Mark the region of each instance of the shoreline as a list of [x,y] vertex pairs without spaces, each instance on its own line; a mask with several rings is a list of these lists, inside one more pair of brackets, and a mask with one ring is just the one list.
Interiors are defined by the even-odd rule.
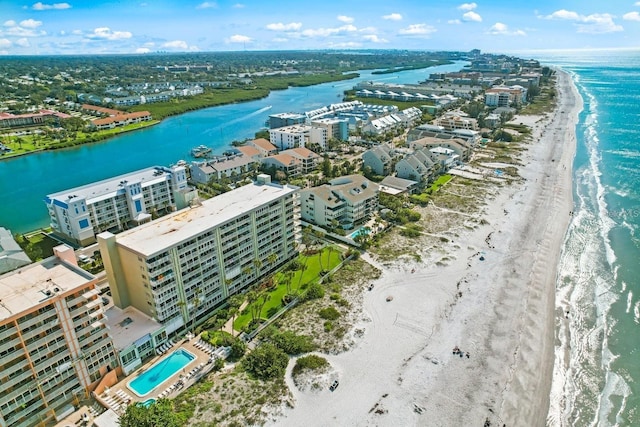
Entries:
[[9,160],[29,155],[52,151],[60,151],[66,149],[72,149],[82,147],[89,144],[96,144],[109,141],[111,139],[127,133],[143,130],[150,128],[161,123],[161,120],[153,120],[153,122],[143,126],[130,129],[126,129],[122,128],[120,132],[114,134],[100,139],[62,147],[47,147],[31,151],[8,156],[0,156],[0,160]]
[[[269,418],[268,425],[434,425],[448,426],[480,425],[488,419],[492,425],[545,426],[549,410],[554,360],[555,321],[556,317],[555,294],[558,261],[573,209],[572,164],[576,147],[575,128],[582,101],[569,75],[556,69],[558,102],[553,112],[533,124],[532,138],[523,154],[524,166],[519,167],[522,182],[499,188],[478,216],[489,223],[463,231],[443,246],[450,260],[445,265],[433,262],[437,254],[421,254],[423,261],[415,266],[415,274],[402,260],[386,267],[367,256],[367,260],[384,271],[372,290],[364,295],[365,319],[353,327],[365,329],[364,337],[348,352],[326,356],[340,379],[340,386],[335,392],[323,391],[312,393],[297,390],[288,376],[286,380],[294,396],[295,406]],[[469,358],[451,352],[456,346]],[[394,301],[385,300],[391,294]]]

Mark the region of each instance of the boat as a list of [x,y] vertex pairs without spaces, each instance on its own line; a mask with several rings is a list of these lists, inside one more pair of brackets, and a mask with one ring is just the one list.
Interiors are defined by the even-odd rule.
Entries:
[[209,154],[211,153],[212,149],[204,145],[200,145],[191,149],[191,155],[197,158],[205,157]]

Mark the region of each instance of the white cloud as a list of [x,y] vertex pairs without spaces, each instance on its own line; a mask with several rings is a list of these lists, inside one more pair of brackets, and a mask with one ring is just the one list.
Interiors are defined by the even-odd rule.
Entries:
[[203,2],[196,7],[196,9],[204,9],[213,8],[217,8],[217,3],[213,2]]
[[306,37],[328,37],[334,35],[339,35],[343,34],[350,33],[357,31],[357,27],[350,24],[335,28],[326,28],[310,29],[304,30],[301,34]]
[[636,11],[631,12],[627,13],[621,17],[625,20],[634,21],[640,21],[640,13]]
[[32,10],[38,10],[38,11],[55,9],[58,10],[62,10],[71,8],[71,5],[67,3],[63,3],[45,4],[41,2],[36,3],[32,5]]
[[340,21],[349,24],[353,22],[355,18],[347,16],[343,15],[340,15],[336,18]]
[[0,39],[0,49],[2,49],[7,48],[12,46],[12,42],[9,40],[5,38],[6,39]]
[[384,17],[382,18],[386,20],[399,21],[403,19],[402,15],[398,13],[390,13],[392,14],[382,16]]
[[31,19],[20,21],[20,25],[13,20],[9,20],[5,21],[3,25],[8,28],[2,33],[7,36],[24,37],[37,37],[46,35],[46,32],[42,30],[36,31],[36,28],[42,25],[42,21],[38,21]]
[[185,41],[181,40],[175,40],[167,42],[166,42],[162,44],[162,47],[172,49],[187,50],[189,46],[188,45]]
[[586,16],[583,20],[584,24],[578,24],[578,33],[584,33],[597,34],[615,32],[623,31],[623,27],[614,23],[612,15],[606,13],[602,14],[594,14]]
[[135,53],[142,54],[148,53],[152,51],[148,48],[144,47],[140,47],[135,50]]
[[388,40],[381,38],[374,34],[370,34],[368,35],[364,35],[363,38],[364,39],[370,42],[375,43],[388,43]]
[[463,14],[463,20],[465,21],[482,22],[482,18],[478,13],[471,11],[470,11]]
[[29,47],[30,45],[30,44],[27,38],[21,38],[17,40],[16,39],[15,43],[17,46],[24,47]]
[[296,31],[300,29],[302,27],[302,23],[300,23],[292,22],[287,24],[281,23],[272,23],[267,25],[266,27],[268,30],[277,31]]
[[327,46],[330,48],[337,49],[343,49],[358,48],[363,47],[361,43],[350,41],[352,42],[331,43]]
[[90,39],[101,40],[111,40],[109,41],[117,40],[128,39],[132,37],[132,33],[127,31],[113,31],[107,27],[100,27],[94,29],[92,33],[86,35],[86,37]]
[[434,27],[423,23],[421,24],[412,24],[405,28],[399,30],[399,35],[416,36],[428,36],[433,33],[437,31]]
[[359,32],[364,33],[377,33],[377,31],[378,31],[376,27],[371,27],[365,27],[358,29]]
[[20,22],[20,26],[24,28],[34,29],[37,28],[42,25],[42,21],[37,21],[32,19],[28,19]]
[[634,3],[634,6],[640,6],[640,1],[638,1]]
[[240,3],[237,3],[233,5],[233,9],[234,8],[240,9],[245,8],[245,5]]
[[545,16],[539,16],[543,19],[556,20],[568,20],[575,21],[578,33],[598,34],[623,31],[623,27],[617,24],[613,20],[613,15],[606,13],[600,14],[582,15],[575,12],[562,9]]
[[248,43],[253,41],[250,37],[243,35],[236,34],[226,39],[227,44],[228,43]]
[[563,9],[556,11],[549,15],[545,16],[542,17],[545,19],[557,19],[576,20],[580,20],[580,17],[581,18],[579,14],[573,11],[570,11]]
[[457,7],[457,9],[466,11],[470,11],[475,9],[477,8],[477,4],[474,2],[472,3],[464,3]]
[[273,42],[282,43],[288,42],[289,40],[289,39],[281,37],[277,37],[272,39]]
[[452,24],[457,25],[463,23],[458,19],[455,19],[447,21],[448,24]]
[[77,29],[73,30],[72,30],[71,34],[76,35],[81,35],[83,34],[81,30]]
[[494,35],[498,35],[521,36],[526,36],[525,32],[521,30],[510,30],[507,25],[503,23],[497,22],[488,30],[488,34]]

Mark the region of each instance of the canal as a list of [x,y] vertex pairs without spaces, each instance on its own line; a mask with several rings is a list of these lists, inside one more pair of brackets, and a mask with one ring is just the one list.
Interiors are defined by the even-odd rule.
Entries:
[[125,134],[99,143],[66,149],[39,153],[0,161],[0,226],[8,228],[14,233],[22,233],[49,225],[48,216],[43,199],[48,194],[79,186],[151,166],[175,164],[179,160],[191,161],[189,153],[191,148],[200,145],[210,146],[217,155],[229,147],[232,141],[250,138],[263,127],[270,114],[285,112],[303,112],[341,101],[343,93],[359,82],[372,80],[380,82],[410,84],[425,80],[429,73],[459,71],[466,62],[458,61],[454,64],[374,76],[370,70],[361,72],[358,78],[346,81],[328,83],[307,87],[294,87],[280,91],[274,91],[264,99],[243,103],[225,105],[203,109],[168,118],[153,127]]

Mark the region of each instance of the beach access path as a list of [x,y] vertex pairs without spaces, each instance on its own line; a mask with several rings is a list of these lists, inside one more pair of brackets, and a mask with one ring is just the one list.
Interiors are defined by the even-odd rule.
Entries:
[[[503,186],[481,216],[487,221],[473,230],[466,229],[445,248],[451,261],[445,265],[424,261],[413,266],[398,262],[390,267],[373,264],[384,270],[382,276],[364,296],[365,320],[354,326],[365,330],[363,337],[351,350],[337,355],[325,355],[340,382],[336,390],[298,391],[290,379],[293,360],[288,369],[287,382],[294,396],[295,406],[269,418],[268,424],[282,426],[324,426],[329,425],[370,426],[481,426],[488,420],[492,426],[546,426],[554,357],[554,318],[565,313],[555,313],[554,297],[558,259],[573,207],[571,170],[575,149],[575,127],[582,102],[568,74],[557,71],[558,105],[554,112],[533,122],[532,141],[519,170],[523,182]],[[463,353],[453,353],[456,346]]]

